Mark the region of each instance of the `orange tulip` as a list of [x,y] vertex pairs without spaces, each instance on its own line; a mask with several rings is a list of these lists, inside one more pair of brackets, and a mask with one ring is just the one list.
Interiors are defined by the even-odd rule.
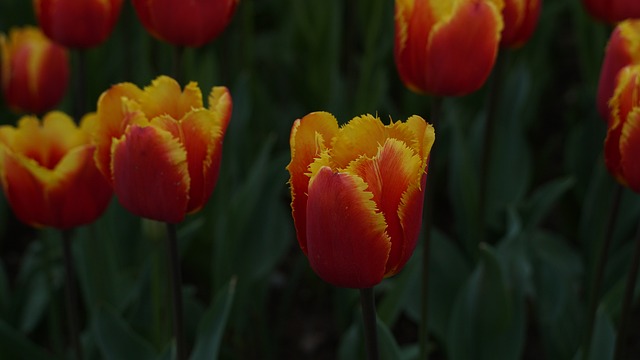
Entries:
[[109,37],[116,23],[119,16],[123,0],[33,0],[36,17],[45,34],[50,38],[58,43],[70,48],[89,48],[99,45]]
[[517,47],[522,45],[530,38],[534,31],[540,14],[542,0],[505,0],[505,5],[502,11],[504,22],[504,28],[502,32],[501,45],[508,47]]
[[190,82],[183,91],[175,80],[161,75],[148,87],[141,89],[130,83],[122,83],[112,87],[101,95],[98,102],[98,122],[94,136],[97,147],[95,158],[99,169],[113,186],[116,195],[123,207],[137,215],[155,220],[176,223],[182,221],[186,214],[195,212],[203,207],[211,194],[217,180],[221,158],[222,142],[231,113],[232,103],[230,94],[225,87],[214,87],[209,96],[209,108],[203,108],[202,95],[196,83]]
[[421,225],[423,201],[429,155],[435,137],[433,127],[416,115],[403,122],[394,122],[385,126],[378,118],[368,115],[355,118],[341,128],[330,113],[316,112],[295,121],[290,136],[291,160],[288,166],[292,199],[292,211],[300,247],[307,256],[311,266],[322,279],[336,286],[355,288],[368,288],[399,272],[413,253]]
[[614,23],[628,19],[640,17],[640,2],[636,0],[583,0],[583,3],[588,12],[594,17],[599,20],[608,23]]
[[399,74],[405,85],[414,91],[442,96],[451,96],[468,94],[480,88],[488,77],[495,62],[503,24],[501,13],[503,3],[499,0],[395,0],[395,59]]
[[216,37],[226,28],[234,13],[239,0],[211,0],[207,1],[161,0],[133,0],[133,4],[141,22],[152,35],[161,40],[177,45],[196,47],[202,46]]
[[95,121],[93,115],[85,116],[78,128],[67,114],[59,112],[50,112],[40,122],[36,117],[26,116],[20,120],[17,127],[4,125],[0,127],[0,178],[7,200],[18,218],[22,221],[33,226],[47,226],[62,229],[66,229],[86,224],[94,221],[103,213],[111,197],[112,192],[108,184],[97,169],[93,160],[95,146],[91,144],[89,132]]
[[15,28],[10,31],[8,40],[0,34],[0,52],[2,56],[1,66],[2,74],[2,89],[6,103],[15,111],[19,112],[42,113],[54,107],[62,98],[66,91],[69,75],[68,55],[66,49],[49,41],[36,27],[27,27],[23,28]]
[[626,20],[617,25],[612,33],[607,46],[598,84],[597,103],[598,110],[602,118],[610,122],[610,114],[608,104],[613,95],[619,71],[626,66],[634,64],[640,64],[640,20]]
[[618,85],[610,104],[611,117],[605,142],[605,161],[608,169],[620,183],[628,187],[634,191],[640,193],[640,64],[623,68],[620,72]]

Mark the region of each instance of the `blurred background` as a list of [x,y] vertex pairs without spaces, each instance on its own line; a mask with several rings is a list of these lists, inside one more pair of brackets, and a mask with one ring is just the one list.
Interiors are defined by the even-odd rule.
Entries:
[[[235,108],[225,140],[219,182],[206,208],[179,225],[187,338],[195,358],[248,359],[350,359],[362,357],[358,291],[335,288],[321,281],[312,271],[298,246],[291,216],[287,166],[290,159],[289,134],[293,121],[317,109],[332,112],[342,124],[365,112],[400,121],[414,114],[429,118],[431,99],[408,91],[399,79],[393,60],[394,6],[392,1],[351,0],[241,0],[230,25],[217,39],[200,49],[185,48],[183,65],[184,79],[197,82],[205,95],[213,85],[226,85],[231,91]],[[603,149],[606,127],[596,112],[595,97],[600,68],[611,26],[598,23],[586,13],[579,0],[546,0],[533,38],[521,49],[503,53],[506,63],[502,98],[498,108],[489,171],[487,209],[482,220],[478,213],[480,157],[489,85],[469,96],[444,99],[429,175],[436,191],[433,206],[435,231],[432,241],[429,289],[430,347],[431,359],[573,359],[580,355],[586,329],[588,296],[616,184],[604,166]],[[76,231],[73,247],[80,291],[82,342],[88,359],[169,359],[171,348],[171,322],[163,225],[129,215],[115,200],[99,221]],[[63,359],[67,355],[61,242],[57,231],[32,229],[15,219],[4,198],[0,198],[0,359]],[[94,112],[98,96],[115,83],[129,81],[143,87],[160,74],[171,74],[172,47],[153,38],[141,26],[130,2],[126,0],[114,32],[102,46],[87,50],[87,108]],[[376,288],[383,358],[417,359],[420,310],[421,244],[405,269]],[[640,212],[640,197],[624,189],[598,308],[591,359],[611,359],[624,287]],[[0,0],[0,32],[36,22],[30,0]],[[640,356],[640,327],[632,325],[627,346],[632,359]],[[0,102],[0,124],[15,124],[20,117]],[[71,114],[73,94],[70,89],[58,108]],[[638,324],[640,309],[635,306],[629,323]]]

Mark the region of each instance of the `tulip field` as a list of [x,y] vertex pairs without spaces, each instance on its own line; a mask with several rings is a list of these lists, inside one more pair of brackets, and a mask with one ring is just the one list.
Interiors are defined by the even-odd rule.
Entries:
[[0,360],[253,360],[299,359],[482,360],[640,360],[640,2],[633,0],[266,0],[32,0],[1,0],[0,11]]

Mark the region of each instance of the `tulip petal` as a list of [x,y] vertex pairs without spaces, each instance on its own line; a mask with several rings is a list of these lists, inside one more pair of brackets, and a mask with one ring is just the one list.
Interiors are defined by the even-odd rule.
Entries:
[[310,164],[326,149],[330,146],[331,140],[339,131],[337,120],[331,114],[324,112],[315,112],[295,121],[291,131],[290,139],[291,157],[291,162],[287,165],[287,169],[290,173],[290,183],[292,200],[291,205],[298,241],[303,252],[307,254],[307,242],[306,237],[307,225],[306,218],[307,198],[309,179],[308,173]]
[[351,163],[346,171],[361,177],[368,186],[366,190],[373,194],[373,200],[383,215],[388,226],[386,230],[391,239],[391,247],[386,267],[385,274],[394,274],[399,267],[401,260],[405,258],[406,249],[407,245],[411,245],[408,254],[412,253],[417,237],[413,239],[406,239],[399,214],[402,197],[410,185],[419,186],[422,175],[422,159],[403,142],[396,139],[387,139],[383,146],[379,148],[378,154],[372,159],[363,157]]
[[223,86],[217,86],[212,88],[208,99],[209,109],[215,113],[218,120],[217,120],[220,124],[222,134],[226,133],[226,130],[231,117],[232,111],[232,99],[228,89]]
[[23,222],[35,226],[43,226],[54,222],[51,216],[52,210],[46,200],[46,193],[43,185],[35,175],[31,172],[27,163],[31,161],[31,166],[36,166],[34,161],[15,155],[5,147],[0,148],[0,160],[2,171],[1,178],[4,191],[8,201],[17,218]]
[[168,115],[177,120],[181,119],[184,115],[190,112],[194,108],[203,108],[202,95],[200,90],[195,82],[190,82],[185,88],[183,93],[177,81],[167,76],[160,76],[153,80],[151,85],[145,87],[144,92],[140,100],[141,109],[149,119],[163,115]]
[[339,132],[332,142],[332,158],[338,168],[344,168],[348,166],[351,161],[356,160],[357,157],[363,156],[372,158],[377,154],[379,146],[383,144],[388,136],[384,124],[378,119],[370,115],[366,115],[354,118],[341,128]]
[[56,206],[53,212],[54,223],[48,225],[63,229],[71,228],[90,223],[100,216],[106,208],[112,195],[111,189],[106,180],[98,170],[95,165],[93,158],[95,147],[91,145],[84,145],[75,148],[66,154],[54,170],[57,181],[47,188],[48,201]]
[[183,220],[187,206],[190,183],[187,165],[187,154],[181,143],[168,132],[153,126],[143,127],[132,124],[121,139],[113,140],[112,157],[113,188],[122,206],[137,215],[155,220],[176,223]]
[[[491,71],[497,54],[498,46],[503,25],[500,11],[493,3],[481,1],[466,1],[456,9],[454,14],[446,21],[437,23],[431,32],[427,46],[429,53],[426,57],[425,84],[429,92],[445,96],[459,96],[475,91],[483,85]],[[472,58],[472,64],[468,63]]]
[[335,173],[328,167],[323,167],[309,182],[309,193],[307,205],[307,253],[311,267],[324,280],[336,286],[354,288],[367,288],[378,284],[383,278],[391,246],[390,239],[385,230],[386,226],[383,215],[376,211],[376,205],[372,199],[373,194],[365,190],[367,186],[359,177],[344,173]]
[[636,107],[628,116],[626,121],[623,126],[620,141],[620,163],[624,177],[629,187],[634,191],[640,193],[640,107]]
[[121,83],[111,87],[110,89],[102,93],[98,101],[97,112],[99,120],[96,125],[92,133],[93,141],[96,145],[95,161],[98,168],[110,183],[113,177],[111,170],[111,154],[112,140],[120,138],[124,132],[128,117],[133,116],[122,104],[122,99],[139,99],[143,94],[142,90],[133,84],[129,83]]

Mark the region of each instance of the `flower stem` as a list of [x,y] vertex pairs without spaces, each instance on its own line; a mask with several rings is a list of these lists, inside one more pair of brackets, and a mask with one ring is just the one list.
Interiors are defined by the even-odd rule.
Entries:
[[614,195],[607,222],[605,237],[602,243],[601,249],[598,253],[598,258],[590,296],[587,318],[588,318],[588,324],[583,352],[583,359],[587,360],[589,357],[591,345],[593,329],[595,324],[595,317],[597,309],[598,300],[604,272],[612,239],[619,208],[623,187],[616,183],[616,187],[614,191]]
[[488,192],[487,186],[490,160],[493,144],[493,139],[498,107],[500,100],[505,70],[507,66],[507,54],[504,49],[499,52],[494,68],[492,76],[484,134],[482,149],[480,174],[479,193],[479,204],[478,202],[479,211],[478,216],[481,227],[480,242],[484,241],[484,227],[481,225],[484,223],[486,211],[486,196]]
[[[422,277],[421,300],[421,322],[419,330],[420,359],[428,360],[429,356],[427,347],[429,334],[428,327],[428,301],[429,273],[430,245],[432,233],[433,221],[433,211],[432,211],[434,200],[434,188],[433,181],[427,177],[425,195],[423,215],[424,231],[424,238],[422,260]],[[442,97],[432,97],[431,112],[429,122],[436,128],[440,116],[442,101]],[[432,150],[429,160],[428,169],[430,169],[433,165],[434,152]]]
[[617,336],[614,357],[614,359],[624,359],[624,343],[626,339],[627,325],[627,318],[631,309],[631,305],[633,298],[637,277],[638,270],[640,265],[640,223],[639,223],[635,241],[635,248],[631,264],[628,275],[627,280],[620,317],[619,328]]
[[368,360],[378,360],[379,358],[377,335],[377,331],[376,314],[374,293],[373,288],[364,288],[360,290],[360,295],[362,308],[362,312],[364,325],[365,343],[367,351]]
[[171,290],[173,299],[172,304],[173,326],[173,331],[176,343],[177,360],[185,360],[187,353],[184,340],[183,323],[182,297],[181,290],[181,276],[178,245],[177,242],[177,232],[175,224],[167,223],[169,264],[171,275]]
[[81,345],[79,340],[78,323],[78,316],[76,312],[78,308],[77,299],[77,294],[75,284],[76,277],[73,262],[71,247],[72,234],[71,230],[63,230],[62,232],[64,264],[65,268],[65,283],[66,303],[69,335],[72,347],[74,348],[76,360],[82,360],[83,358]]

